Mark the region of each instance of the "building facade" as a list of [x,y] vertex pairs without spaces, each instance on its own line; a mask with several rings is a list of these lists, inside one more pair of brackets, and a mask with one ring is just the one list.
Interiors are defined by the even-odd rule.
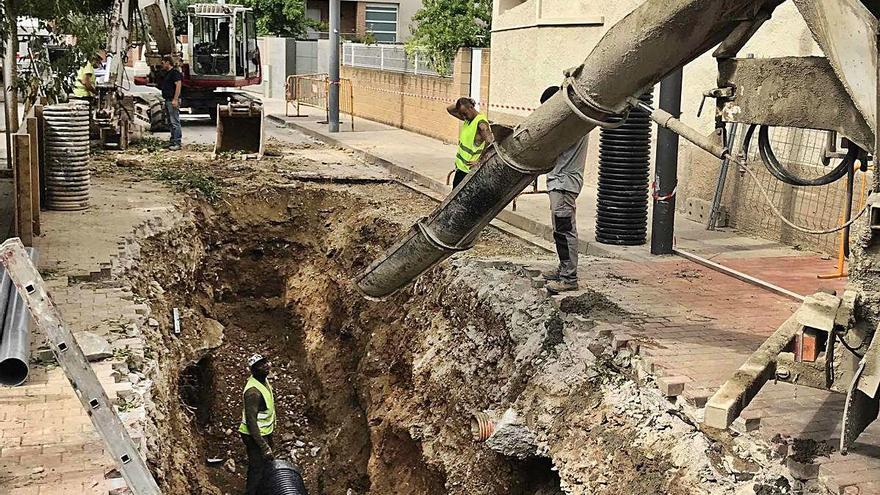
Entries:
[[[410,26],[412,18],[422,5],[422,0],[376,0],[364,1],[342,0],[340,14],[341,32],[342,36],[348,39],[356,39],[362,37],[367,33],[372,33],[379,43],[401,43],[407,41],[410,36]],[[329,24],[329,0],[306,0],[306,12],[308,18]],[[316,37],[324,37],[327,33],[315,32],[310,35]]]

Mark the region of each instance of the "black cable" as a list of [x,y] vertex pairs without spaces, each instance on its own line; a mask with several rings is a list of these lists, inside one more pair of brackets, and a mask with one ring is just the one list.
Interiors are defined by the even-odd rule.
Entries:
[[846,341],[843,334],[837,332],[833,332],[834,335],[836,335],[841,344],[848,350],[853,354],[860,359],[864,357],[864,354],[859,354],[857,350],[864,345],[864,341],[857,347],[853,347],[849,344]]
[[[770,173],[779,180],[785,183],[796,186],[820,186],[829,184],[843,178],[854,165],[860,150],[855,144],[851,143],[846,155],[839,165],[828,173],[817,178],[807,179],[797,176],[787,170],[780,164],[773,151],[769,136],[769,126],[761,125],[759,130],[758,143],[759,152],[763,163]],[[753,131],[751,126],[746,138],[750,138]]]

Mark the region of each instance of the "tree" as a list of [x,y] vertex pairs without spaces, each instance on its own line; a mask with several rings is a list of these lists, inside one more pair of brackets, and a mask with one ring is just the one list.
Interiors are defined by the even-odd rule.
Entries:
[[[108,40],[107,16],[113,4],[113,0],[24,0],[15,2],[16,16],[4,16],[8,21],[4,27],[4,31],[17,30],[19,17],[38,19],[31,32],[23,32],[27,37],[27,42],[19,46],[19,51],[27,56],[27,65],[12,84],[24,94],[26,107],[33,103],[39,96],[45,96],[51,101],[58,101],[71,91],[73,76],[95,53],[97,49],[106,47]],[[71,35],[76,42],[68,44],[63,41],[63,35]]]
[[306,17],[305,0],[241,0],[243,5],[253,8],[258,34],[263,36],[300,37],[304,35],[308,27],[317,28],[319,23]]
[[427,57],[436,71],[441,74],[448,74],[451,68],[450,63],[460,47],[485,47],[489,45],[491,26],[492,0],[424,0],[423,7],[412,17],[415,26],[412,30],[413,36],[406,45],[408,54],[418,53]]

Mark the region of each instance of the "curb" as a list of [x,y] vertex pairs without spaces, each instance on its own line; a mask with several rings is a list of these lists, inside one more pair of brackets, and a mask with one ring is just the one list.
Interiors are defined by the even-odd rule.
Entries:
[[[296,130],[316,140],[348,150],[360,159],[368,163],[380,166],[404,180],[444,196],[449,194],[448,186],[422,174],[370,153],[346,144],[334,138],[287,120],[282,116],[274,114],[268,114],[265,118],[275,124]],[[537,221],[505,209],[497,214],[496,219],[518,229],[540,238],[549,243],[553,243],[552,228]],[[579,239],[579,253],[586,255],[608,258],[621,258],[620,254],[614,252],[595,243]],[[507,232],[515,236],[534,244],[534,242],[512,232]]]

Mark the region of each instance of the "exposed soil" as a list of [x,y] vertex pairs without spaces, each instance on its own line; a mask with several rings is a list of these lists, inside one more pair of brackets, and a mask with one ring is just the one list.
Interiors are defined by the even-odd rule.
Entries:
[[[275,453],[300,465],[311,495],[404,494],[677,494],[714,492],[701,487],[710,470],[701,433],[674,413],[656,390],[642,388],[618,370],[629,366],[629,352],[615,352],[592,330],[596,321],[621,321],[628,315],[592,290],[563,300],[558,310],[531,282],[524,269],[514,263],[482,260],[502,255],[531,261],[546,254],[499,231],[489,229],[475,248],[424,274],[418,281],[383,302],[363,299],[350,281],[417,219],[435,206],[430,200],[348,163],[305,159],[308,149],[277,151],[281,157],[260,162],[208,161],[204,152],[189,149],[179,161],[164,156],[158,165],[146,160],[125,162],[139,177],[153,176],[155,167],[172,168],[182,190],[194,191],[181,220],[136,240],[139,260],[127,273],[138,295],[148,301],[159,324],[149,336],[149,357],[157,363],[152,397],[147,406],[152,422],[146,434],[151,465],[167,493],[241,493],[246,462],[238,430],[247,356],[257,352],[270,357],[279,418],[275,438]],[[471,414],[478,411],[515,409],[539,442],[534,456],[520,461],[473,441],[470,431]],[[172,307],[182,310],[182,334],[172,335]]]

